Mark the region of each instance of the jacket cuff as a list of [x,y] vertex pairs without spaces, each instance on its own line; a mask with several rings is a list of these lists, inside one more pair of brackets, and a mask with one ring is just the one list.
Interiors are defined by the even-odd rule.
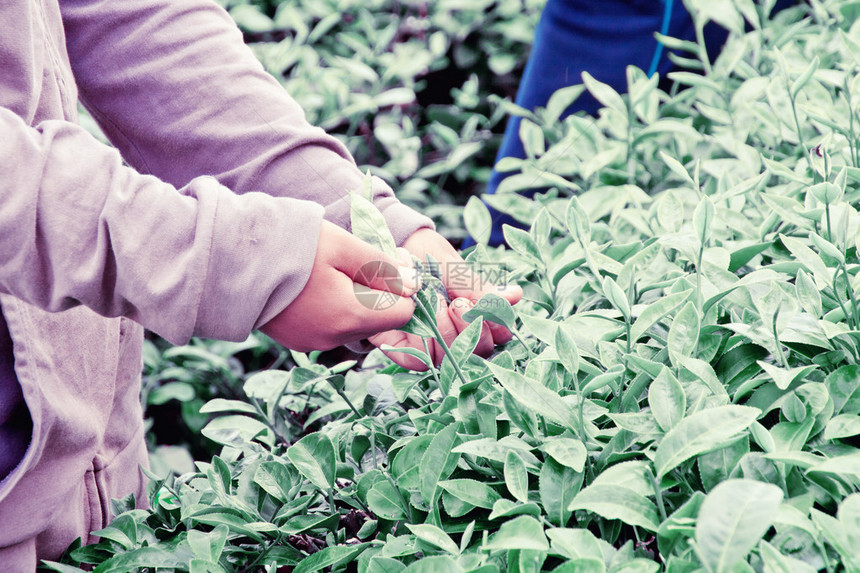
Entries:
[[260,193],[246,193],[239,197],[223,187],[215,216],[207,275],[204,283],[194,330],[195,335],[231,341],[243,341],[252,330],[268,322],[290,304],[304,288],[313,267],[324,209],[316,203],[289,198],[276,198]]

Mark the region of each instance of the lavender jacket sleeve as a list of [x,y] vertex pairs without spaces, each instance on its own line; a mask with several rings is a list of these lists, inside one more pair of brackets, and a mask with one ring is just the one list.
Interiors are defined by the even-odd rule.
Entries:
[[0,284],[0,290],[48,310],[59,311],[82,303],[104,316],[127,316],[179,344],[195,334],[232,340],[243,339],[251,329],[265,323],[286,306],[303,288],[313,261],[323,208],[312,202],[290,198],[276,198],[260,193],[235,194],[211,177],[197,177],[180,190],[152,176],[142,175],[124,165],[117,151],[102,145],[72,122],[47,120],[34,129],[10,110],[0,107]]
[[[198,175],[211,175],[236,192],[261,191],[271,195],[310,200],[325,206],[325,218],[349,229],[348,191],[360,188],[363,176],[342,144],[306,122],[303,112],[274,78],[267,74],[242,40],[241,34],[227,14],[211,0],[60,0],[68,49],[82,100],[129,163],[142,172],[151,173],[179,187]],[[374,181],[375,205],[381,210],[399,245],[417,228],[433,226],[431,222],[397,201],[388,186],[378,179]]]

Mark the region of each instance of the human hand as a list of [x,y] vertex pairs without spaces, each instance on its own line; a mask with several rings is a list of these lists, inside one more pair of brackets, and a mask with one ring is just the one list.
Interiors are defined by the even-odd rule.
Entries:
[[[401,327],[409,321],[414,311],[414,302],[409,298],[421,285],[411,264],[406,265],[388,256],[332,223],[322,221],[315,259],[309,279],[297,298],[273,319],[259,329],[284,346],[299,351],[326,350],[382,332]],[[373,304],[383,300],[386,304]]]
[[[444,237],[430,229],[420,229],[411,235],[402,247],[424,262],[427,253],[440,263],[440,275],[451,299],[449,305],[440,297],[436,312],[437,326],[446,344],[450,345],[461,331],[469,325],[462,317],[484,294],[496,293],[515,305],[522,297],[522,289],[517,285],[498,286],[482,280],[468,265]],[[505,327],[494,323],[484,322],[475,353],[484,357],[490,356],[497,344],[503,344],[511,340],[512,335]],[[397,348],[415,348],[424,351],[424,344],[419,336],[393,330],[370,336],[368,341],[377,346],[387,345]],[[418,371],[426,370],[427,366],[417,358],[398,352],[385,353],[395,362],[403,367]],[[434,339],[429,345],[431,357],[435,364],[440,364],[445,355],[442,348]]]

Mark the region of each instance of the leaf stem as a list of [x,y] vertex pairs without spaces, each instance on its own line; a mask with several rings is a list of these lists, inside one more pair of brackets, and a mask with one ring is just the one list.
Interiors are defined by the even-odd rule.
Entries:
[[[430,369],[432,375],[440,391],[444,391],[443,390],[442,384],[437,371],[435,367],[431,366]],[[421,337],[425,352],[432,362],[432,356],[427,339],[423,337]]]
[[357,417],[362,418],[363,416],[357,409],[342,389],[336,388],[335,389],[337,393],[347,404]]
[[779,313],[779,308],[777,308],[773,316],[772,325],[772,329],[774,337],[780,363],[783,368],[788,368],[788,363],[785,355],[782,349],[782,344],[779,338],[777,326],[777,321]]
[[698,55],[703,65],[706,76],[711,76],[713,72],[707,51],[707,48],[703,32],[704,24],[697,16],[695,24],[695,28],[696,38],[699,50]]
[[653,472],[649,472],[654,490],[656,498],[658,509],[661,519],[661,523],[667,519],[667,513],[664,500],[662,494],[662,489],[660,485],[659,481]]
[[[849,318],[849,314],[840,296],[837,288],[836,281],[841,266],[836,269],[833,277],[833,281],[831,286],[833,293],[833,298],[835,299],[847,320],[856,328],[856,316]],[[851,290],[850,281],[848,284],[849,291]],[[851,293],[852,299],[853,301],[853,293]],[[855,306],[855,315],[856,313],[856,304]]]
[[[425,306],[423,302],[416,295],[412,295],[413,300],[418,304],[427,315],[434,318],[434,320],[429,320],[428,325],[434,333],[434,337],[442,348],[445,354],[449,359],[456,373],[464,385],[468,384],[468,380],[461,369],[459,364],[455,359],[437,326],[435,322],[435,314]],[[449,388],[439,387],[443,391],[444,397],[448,395]]]
[[858,305],[850,279],[844,264],[839,264],[846,282],[846,286],[851,302],[853,314],[852,315],[852,323],[855,328],[860,328],[860,315],[858,315]]

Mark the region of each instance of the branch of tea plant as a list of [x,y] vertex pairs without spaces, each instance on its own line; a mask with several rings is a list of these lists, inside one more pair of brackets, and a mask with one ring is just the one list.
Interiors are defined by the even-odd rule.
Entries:
[[648,471],[655,494],[660,517],[662,522],[666,521],[667,517],[667,513],[662,493],[662,489],[658,480],[652,471]]
[[363,414],[360,413],[342,389],[333,384],[331,385],[335,390],[338,395],[342,398],[353,412],[359,419],[363,417]]
[[632,345],[631,334],[632,320],[625,316],[626,341],[626,352],[628,355],[632,353]]
[[[851,285],[851,281],[844,263],[840,263],[839,269],[840,268],[846,281],[846,289],[850,298],[853,313],[851,319],[852,324],[855,329],[860,328],[860,315],[858,315],[858,306],[853,287]],[[835,276],[834,278],[834,291],[835,289]]]
[[785,355],[782,349],[782,344],[779,338],[777,326],[777,321],[780,310],[778,306],[774,313],[772,321],[772,331],[774,336],[775,344],[780,362],[781,366],[786,369],[788,368],[788,363]]
[[582,443],[587,446],[590,442],[590,437],[585,429],[584,416],[584,397],[582,393],[581,386],[579,382],[577,373],[573,373],[573,380],[574,388],[578,400],[577,409],[577,417],[578,417],[576,430],[577,436]]
[[[443,391],[443,387],[437,371],[435,367],[431,367],[430,370],[433,377],[436,383],[437,387],[441,392],[442,390],[444,394],[448,393]],[[427,339],[422,337],[421,339],[424,347],[425,352],[428,356],[432,356]]]
[[577,236],[576,239],[580,245],[583,251],[585,260],[588,267],[595,279],[598,283],[598,289],[595,289],[599,292],[603,292],[599,288],[599,284],[601,276],[599,270],[596,265],[591,255],[588,245],[581,238]]
[[789,98],[796,129],[798,140],[805,153],[805,157],[809,158],[810,152],[805,143],[803,138],[802,131],[797,112],[796,99],[791,90],[791,81],[785,68],[782,68],[786,83],[786,88],[789,94]]
[[860,166],[860,161],[858,157],[857,140],[857,134],[855,128],[855,114],[852,105],[852,95],[848,79],[856,76],[857,72],[855,67],[852,74],[847,74],[842,92],[843,97],[845,98],[847,103],[849,116],[849,142],[852,164],[855,168]]
[[697,310],[700,316],[703,316],[702,274],[702,266],[704,247],[704,242],[702,240],[698,254],[696,266],[696,280],[697,302]]
[[698,56],[703,65],[705,76],[711,76],[713,72],[709,58],[703,30],[704,28],[704,23],[697,13],[695,17],[695,31],[697,44],[699,49]]
[[[452,354],[434,320],[427,321],[428,325],[434,333],[434,337],[442,348],[445,354],[449,359],[458,376],[463,384],[468,384],[468,380],[462,371],[459,364]],[[412,299],[427,315],[431,317],[435,316],[432,310],[427,308],[420,299],[420,298],[413,294]],[[447,395],[447,389],[443,389],[445,397]]]
[[379,466],[378,463],[376,449],[377,451],[376,444],[376,434],[374,428],[369,428],[371,431],[370,435],[371,449],[373,464],[375,469],[379,470]]
[[287,445],[291,443],[290,436],[286,435],[282,432],[279,429],[275,419],[275,414],[277,410],[277,405],[286,390],[288,384],[285,384],[280,393],[277,401],[273,402],[276,405],[272,412],[268,413],[260,406],[259,401],[255,398],[249,398],[247,401],[254,407],[258,414],[273,433],[280,443]]
[[834,573],[834,570],[831,564],[831,562],[822,540],[820,536],[815,536],[815,543],[818,550],[821,558],[825,565],[826,573]]
[[836,283],[840,270],[844,270],[843,269],[841,264],[834,272],[833,278],[831,283],[831,287],[833,299],[837,302],[846,320],[851,324],[853,328],[857,328],[857,306],[853,291],[850,285],[850,281],[846,272],[845,277],[848,282],[848,291],[853,304],[854,316],[850,315],[839,294],[839,291]]
[[474,471],[485,476],[490,477],[494,479],[499,479],[502,477],[492,470],[492,469],[481,466],[472,460],[470,456],[464,455],[460,458]]
[[247,570],[252,571],[257,570],[257,568],[263,561],[267,557],[269,552],[273,547],[277,547],[281,545],[283,541],[283,533],[278,529],[276,538],[270,543],[263,542],[264,548],[260,551],[257,552],[257,556],[251,563],[247,565]]

